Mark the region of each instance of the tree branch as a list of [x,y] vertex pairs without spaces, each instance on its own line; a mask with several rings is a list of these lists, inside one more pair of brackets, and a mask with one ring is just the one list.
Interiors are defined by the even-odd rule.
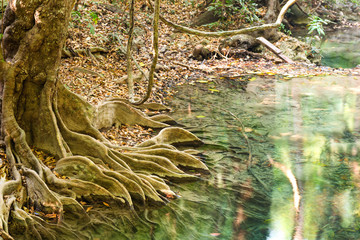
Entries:
[[[245,28],[236,30],[228,31],[211,32],[201,31],[173,23],[165,19],[164,17],[160,16],[160,20],[166,24],[167,25],[181,32],[199,36],[210,37],[222,37],[233,36],[235,35],[248,33],[261,30],[265,30],[279,27],[283,19],[285,14],[291,5],[292,5],[298,0],[289,0],[284,6],[281,10],[275,23],[268,24],[264,24],[259,26]],[[154,11],[151,3],[150,0],[148,0],[148,4],[149,4],[151,10]]]

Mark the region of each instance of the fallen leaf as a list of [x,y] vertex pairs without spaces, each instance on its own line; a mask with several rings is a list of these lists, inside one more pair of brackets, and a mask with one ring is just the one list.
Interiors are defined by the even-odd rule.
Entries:
[[86,209],[86,213],[87,213],[94,207],[92,206],[91,206]]
[[55,214],[46,214],[45,217],[47,218],[51,218],[49,219],[53,218],[57,218],[57,215]]
[[219,92],[219,90],[215,89],[208,89],[209,91],[214,92]]

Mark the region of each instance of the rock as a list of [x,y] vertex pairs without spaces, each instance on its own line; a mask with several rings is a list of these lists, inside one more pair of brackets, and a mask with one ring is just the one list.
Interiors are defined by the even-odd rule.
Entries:
[[192,26],[200,26],[212,23],[218,21],[220,19],[218,15],[215,14],[215,10],[209,10],[211,11],[206,11],[193,19],[191,25]]
[[211,53],[210,50],[201,44],[197,45],[196,45],[193,51],[192,56],[195,59],[201,61],[205,59],[209,59],[211,57]]
[[169,71],[170,69],[170,67],[166,65],[158,64],[157,63],[155,71],[157,72],[162,71]]
[[239,34],[241,35],[236,35],[231,37],[225,38],[221,43],[219,47],[219,49],[221,49],[225,47],[240,48],[250,51],[256,52],[259,50],[257,50],[260,45],[260,44],[256,39],[255,37],[245,34]]
[[277,42],[275,45],[281,50],[282,50],[283,54],[295,61],[300,61],[308,63],[312,63],[319,64],[321,60],[321,55],[316,50],[312,48],[310,44],[307,44],[295,38],[281,33],[283,35],[282,37],[282,41]]

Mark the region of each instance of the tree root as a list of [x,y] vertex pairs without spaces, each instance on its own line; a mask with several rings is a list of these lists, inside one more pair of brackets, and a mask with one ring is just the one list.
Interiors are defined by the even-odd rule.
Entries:
[[168,144],[176,146],[198,146],[203,144],[201,140],[191,133],[181,128],[175,127],[171,127],[161,130],[160,132],[157,136],[142,143],[137,145],[139,147],[146,147],[157,144]]
[[[161,122],[171,122],[169,118],[162,116],[149,117],[138,109],[150,108],[154,111],[168,110],[159,104],[143,104],[135,108],[124,100],[110,100],[96,107],[91,106],[80,97],[67,90],[57,78],[57,69],[60,59],[62,44],[65,40],[67,23],[73,6],[73,0],[54,1],[35,1],[25,0],[20,3],[12,0],[5,16],[7,20],[3,35],[4,62],[0,63],[0,83],[4,83],[1,122],[4,134],[8,163],[7,180],[0,179],[0,236],[5,239],[11,239],[11,234],[18,239],[60,239],[93,238],[88,232],[100,226],[105,230],[121,233],[109,218],[93,219],[89,216],[90,207],[84,208],[90,204],[98,208],[125,209],[132,213],[137,205],[163,205],[176,196],[167,185],[167,181],[180,181],[195,180],[199,177],[183,172],[179,167],[184,167],[208,171],[207,167],[192,155],[176,150],[175,146],[184,145],[198,145],[202,143],[196,136],[180,128],[175,128]],[[133,124],[162,129],[159,135],[133,148],[113,146],[101,133],[98,129],[122,124]],[[41,151],[56,162],[55,168],[47,166],[41,157],[32,152]]]
[[112,102],[107,102],[97,107],[97,116],[92,124],[99,129],[103,128],[110,127],[115,124],[116,126],[120,126],[121,124],[125,124],[132,125],[137,124],[143,126],[154,128],[163,128],[169,126],[169,125],[163,123],[157,122],[148,117],[140,111],[135,109],[131,107],[127,104],[121,101],[110,101]]
[[[79,201],[94,203],[101,201],[115,207],[134,209],[135,204],[163,205],[170,199],[177,197],[164,180],[177,181],[186,181],[199,179],[197,177],[186,173],[178,167],[183,167],[208,172],[207,166],[190,154],[177,150],[173,145],[198,145],[202,142],[191,133],[180,128],[174,127],[165,128],[160,131],[159,135],[133,148],[113,146],[105,139],[91,123],[98,127],[105,127],[118,124],[123,124],[123,119],[129,123],[139,123],[153,127],[164,127],[169,126],[152,119],[123,101],[110,101],[100,106],[95,110],[81,99],[65,91],[58,94],[58,100],[51,108],[56,119],[51,124],[56,127],[60,137],[57,141],[64,150],[62,154],[57,154],[57,160],[55,169],[51,170],[40,161],[31,151],[25,139],[26,133],[17,125],[15,120],[8,119],[7,123],[14,123],[5,126],[12,126],[18,131],[12,131],[12,135],[7,137],[6,142],[9,162],[12,167],[12,174],[16,179],[2,184],[0,206],[2,211],[0,214],[4,239],[8,232],[13,233],[22,229],[26,232],[23,239],[56,239],[57,234],[70,228],[65,222],[73,222],[80,217],[85,220],[80,224],[86,226],[97,225],[89,217],[86,211]],[[41,218],[32,214],[41,212],[43,217],[49,215],[54,217],[57,224],[56,230]],[[8,198],[19,189],[27,190],[23,193],[30,201],[26,204],[24,200],[18,201],[16,197]],[[12,206],[25,205],[35,211],[29,213],[18,207],[11,211]],[[64,97],[78,103],[64,109],[67,103]],[[77,228],[67,232],[67,238],[71,239]],[[76,115],[78,122],[73,118],[75,111],[82,112]],[[9,216],[14,224],[8,228]],[[42,150],[50,153],[55,148],[51,148]],[[160,105],[151,105],[155,108],[161,109]],[[99,116],[105,113],[105,118]],[[87,129],[82,126],[92,126]],[[48,145],[40,144],[43,148]],[[61,219],[65,220],[64,226]],[[70,218],[68,212],[71,212]]]

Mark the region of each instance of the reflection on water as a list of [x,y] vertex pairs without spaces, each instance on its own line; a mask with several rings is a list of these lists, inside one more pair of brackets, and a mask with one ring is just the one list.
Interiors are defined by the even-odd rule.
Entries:
[[[200,81],[193,86],[181,88],[174,106],[175,110],[174,116],[181,123],[186,125],[207,143],[203,148],[206,161],[212,171],[211,177],[199,182],[174,187],[182,197],[162,209],[150,211],[146,218],[156,223],[148,233],[155,239],[316,239],[360,239],[360,160],[359,156],[360,136],[360,78],[350,77],[325,77],[309,79],[304,78],[287,81],[271,79],[260,79],[249,82],[246,88],[241,79],[235,80]],[[139,230],[133,237],[139,236],[146,230]]]
[[322,60],[322,65],[328,66],[336,68],[342,67],[343,68],[351,68],[355,67],[360,64],[360,28],[353,28],[349,29],[327,33],[326,38],[321,44]]

